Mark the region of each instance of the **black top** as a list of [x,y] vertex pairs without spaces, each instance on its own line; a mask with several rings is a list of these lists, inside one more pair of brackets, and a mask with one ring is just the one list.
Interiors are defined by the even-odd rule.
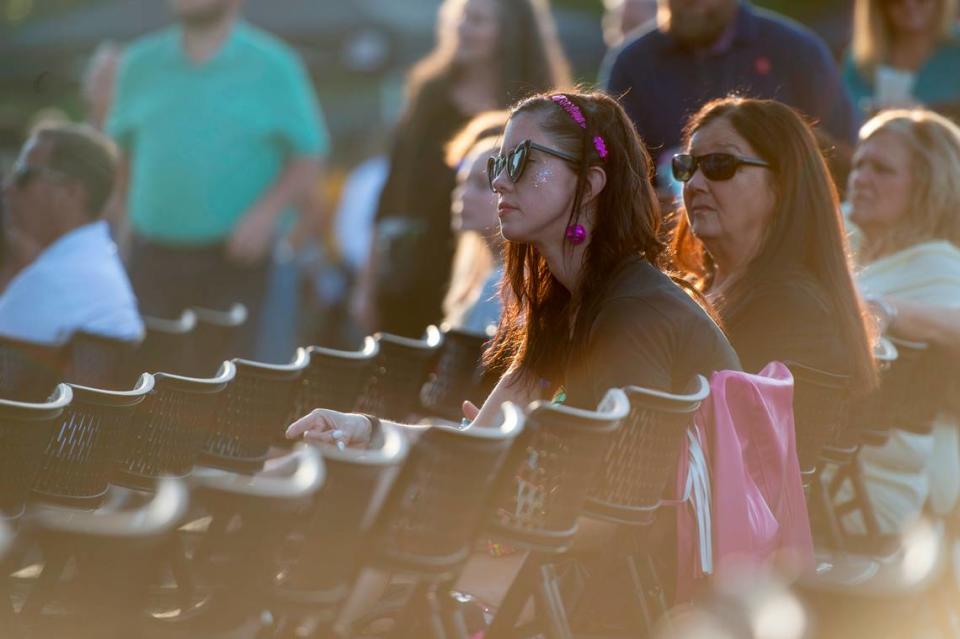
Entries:
[[819,122],[837,140],[853,143],[857,130],[856,113],[829,50],[820,38],[798,23],[742,2],[729,40],[708,52],[692,50],[658,29],[652,20],[644,32],[608,54],[602,81],[610,95],[623,95],[622,103],[655,160],[663,153],[675,152],[680,143],[682,129],[688,118],[709,100],[725,96],[734,91],[747,97],[776,99],[798,109]]
[[752,293],[725,321],[727,333],[746,371],[756,373],[771,361],[791,361],[836,374],[850,374],[852,354],[839,333],[836,314],[822,287],[809,275],[791,274],[783,278],[760,285]]
[[637,386],[672,392],[683,392],[695,374],[707,375],[717,370],[741,370],[737,355],[718,326],[688,294],[667,276],[643,259],[635,258],[630,260],[609,283],[593,324],[586,354],[581,361],[569,364],[565,383],[568,402],[574,406],[594,410],[609,388]]
[[444,145],[469,119],[452,101],[447,80],[433,80],[423,87],[396,129],[390,156],[390,171],[380,197],[377,214],[379,271],[376,276],[380,330],[416,338],[420,337],[427,325],[439,323],[442,318],[442,303],[449,281],[454,246],[450,215],[451,193],[455,185],[455,171],[444,163]]

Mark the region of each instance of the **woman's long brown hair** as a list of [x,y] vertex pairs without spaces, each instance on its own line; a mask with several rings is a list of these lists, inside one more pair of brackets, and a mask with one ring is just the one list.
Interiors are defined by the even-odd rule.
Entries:
[[[602,167],[606,174],[606,185],[597,197],[594,224],[585,252],[578,291],[570,292],[551,273],[545,260],[530,244],[506,242],[504,286],[512,293],[504,296],[504,311],[498,332],[486,356],[487,363],[496,373],[519,368],[527,380],[547,380],[552,388],[561,385],[568,361],[576,361],[584,351],[607,283],[630,258],[641,258],[659,267],[666,248],[659,235],[661,219],[659,204],[652,185],[652,163],[630,120],[616,100],[602,93],[565,93],[583,112],[588,126],[584,130],[546,94],[532,96],[513,107],[512,114],[527,113],[537,116],[541,127],[557,148],[580,158],[569,223],[574,225],[583,213],[581,206],[587,186],[586,176],[592,166]],[[608,154],[601,159],[592,143],[596,135],[603,136]]]

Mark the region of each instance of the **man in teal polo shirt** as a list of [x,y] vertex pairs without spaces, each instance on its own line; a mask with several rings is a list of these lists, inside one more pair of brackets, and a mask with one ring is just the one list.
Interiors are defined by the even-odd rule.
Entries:
[[238,19],[241,0],[172,0],[179,24],[138,40],[127,49],[121,63],[107,129],[125,153],[128,190],[124,199],[133,234],[129,270],[144,314],[172,318],[189,306],[225,307],[240,300],[251,310],[251,337],[266,287],[267,263],[277,219],[305,196],[317,178],[320,158],[328,151],[328,138],[310,80],[297,54],[282,42]]

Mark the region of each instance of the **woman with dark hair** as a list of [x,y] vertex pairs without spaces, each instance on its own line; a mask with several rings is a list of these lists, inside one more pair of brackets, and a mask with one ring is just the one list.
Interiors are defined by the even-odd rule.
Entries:
[[709,102],[688,123],[685,134],[687,152],[673,157],[674,176],[683,183],[684,212],[674,233],[673,246],[675,262],[713,303],[746,371],[755,373],[771,360],[792,361],[830,372],[850,375],[853,391],[864,391],[876,383],[868,328],[850,271],[837,194],[812,130],[793,109],[774,101],[732,97]]
[[[512,109],[498,154],[488,160],[488,179],[497,196],[501,232],[505,240],[504,312],[487,360],[503,376],[480,410],[465,406],[473,428],[495,425],[502,403],[510,400],[522,406],[538,398],[551,397],[581,408],[595,409],[608,388],[636,385],[667,391],[681,391],[695,375],[740,368],[735,353],[712,318],[661,269],[666,249],[660,238],[660,211],[651,180],[651,160],[619,102],[602,93],[541,94],[524,100]],[[291,425],[286,436],[328,443],[339,441],[362,446],[368,442],[377,419],[318,408]],[[497,606],[524,556],[493,557],[478,555],[468,564],[459,588]]]
[[504,107],[523,96],[569,84],[569,74],[545,0],[446,0],[439,10],[437,48],[415,67],[409,81],[409,104],[397,128],[390,158],[391,171],[380,198],[371,255],[353,299],[353,313],[365,330],[377,329],[418,338],[428,324],[440,322],[453,253],[453,238],[450,226],[450,197],[454,184],[454,170],[444,163],[444,144],[470,119],[481,112]]

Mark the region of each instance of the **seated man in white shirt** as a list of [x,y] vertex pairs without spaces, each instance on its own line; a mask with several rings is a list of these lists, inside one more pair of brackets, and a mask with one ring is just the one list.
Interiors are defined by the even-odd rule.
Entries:
[[31,246],[33,255],[29,262],[11,281],[0,297],[0,336],[26,342],[48,345],[64,344],[76,332],[80,331],[122,340],[137,341],[143,337],[143,326],[132,289],[106,222],[99,218],[112,190],[117,168],[117,154],[111,142],[88,126],[59,125],[37,129],[24,146],[17,162],[3,189],[9,232],[16,236],[20,246]]

